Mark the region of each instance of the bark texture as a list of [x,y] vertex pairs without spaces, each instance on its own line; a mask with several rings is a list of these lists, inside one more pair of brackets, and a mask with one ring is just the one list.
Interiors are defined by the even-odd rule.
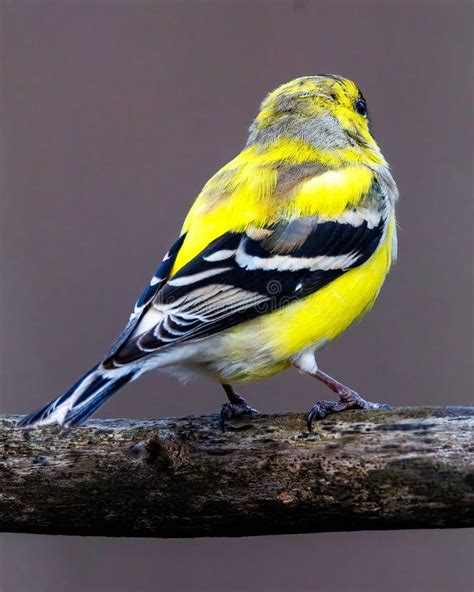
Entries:
[[421,407],[367,412],[352,410],[316,423],[312,434],[305,430],[305,416],[298,414],[273,415],[233,422],[225,434],[220,432],[217,416],[138,421],[121,420],[91,421],[85,426],[67,431],[56,426],[26,431],[16,428],[17,416],[0,417],[0,531],[79,535],[179,537],[208,536],[231,536],[373,529],[445,528],[474,526],[474,474],[472,430],[474,423],[474,407]]

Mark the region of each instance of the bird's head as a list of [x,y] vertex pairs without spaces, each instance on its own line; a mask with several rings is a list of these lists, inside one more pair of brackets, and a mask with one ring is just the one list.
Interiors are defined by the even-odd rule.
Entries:
[[250,129],[249,145],[289,137],[303,140],[323,150],[332,150],[354,148],[367,152],[369,157],[383,158],[377,145],[370,132],[367,105],[364,97],[354,82],[339,76],[331,75],[317,75],[298,78],[279,87],[268,95],[261,104],[260,110]]

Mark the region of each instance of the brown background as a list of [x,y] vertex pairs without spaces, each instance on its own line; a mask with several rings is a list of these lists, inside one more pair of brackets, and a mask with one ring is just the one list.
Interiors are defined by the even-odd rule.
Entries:
[[[1,269],[1,412],[24,413],[58,394],[102,355],[125,321],[133,301],[174,237],[192,200],[210,174],[239,151],[261,98],[276,85],[301,75],[326,72],[343,74],[356,79],[368,99],[376,136],[391,164],[400,188],[400,258],[372,314],[321,355],[320,364],[370,397],[400,404],[472,404],[472,169],[472,59],[471,4],[458,2],[219,2],[28,2],[3,0],[1,7]],[[115,540],[16,535],[1,536],[1,591],[290,590],[351,591],[470,591],[473,538],[469,531],[418,531],[289,536],[228,540]],[[220,387],[202,382],[185,388],[169,376],[148,375],[115,397],[98,415],[144,417],[214,412],[224,400]],[[328,392],[309,379],[290,371],[273,379],[242,389],[261,411],[304,410]]]

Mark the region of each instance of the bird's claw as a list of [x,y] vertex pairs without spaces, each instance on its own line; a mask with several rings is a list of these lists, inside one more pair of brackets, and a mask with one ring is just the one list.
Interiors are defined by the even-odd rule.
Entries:
[[321,401],[313,405],[308,415],[307,420],[307,427],[309,432],[313,431],[312,430],[312,425],[315,420],[320,420],[325,418],[328,414],[337,412],[346,409],[346,406],[342,406],[341,402],[333,401]]
[[313,423],[316,420],[324,419],[329,414],[343,411],[349,409],[375,410],[380,409],[393,409],[391,405],[384,403],[378,403],[367,401],[364,399],[354,391],[348,389],[340,393],[339,392],[340,400],[338,401],[321,401],[316,403],[311,409],[307,418],[307,427],[309,432],[311,432]]
[[227,402],[222,405],[220,413],[220,425],[222,432],[226,432],[226,422],[236,417],[244,415],[252,417],[259,415],[259,412],[255,409],[249,406],[241,396],[242,401],[238,403]]

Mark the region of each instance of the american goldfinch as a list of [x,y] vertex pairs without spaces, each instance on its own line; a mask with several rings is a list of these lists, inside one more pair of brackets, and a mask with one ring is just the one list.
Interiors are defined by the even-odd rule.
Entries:
[[104,359],[60,397],[20,421],[20,426],[37,426],[54,423],[75,427],[86,420],[119,389],[150,369],[166,369],[185,379],[201,373],[221,382],[229,398],[220,411],[222,426],[235,415],[256,413],[230,384],[269,377],[291,366],[324,382],[340,399],[315,403],[308,416],[309,430],[314,419],[349,408],[376,409],[383,405],[364,401],[357,393],[318,369],[315,354],[371,309],[397,252],[395,209],[398,192],[387,163],[370,132],[366,101],[353,81],[334,75],[305,76],[280,86],[266,97],[250,128],[248,140],[242,152],[217,172],[205,185],[189,211],[181,231],[138,300],[127,325]]

